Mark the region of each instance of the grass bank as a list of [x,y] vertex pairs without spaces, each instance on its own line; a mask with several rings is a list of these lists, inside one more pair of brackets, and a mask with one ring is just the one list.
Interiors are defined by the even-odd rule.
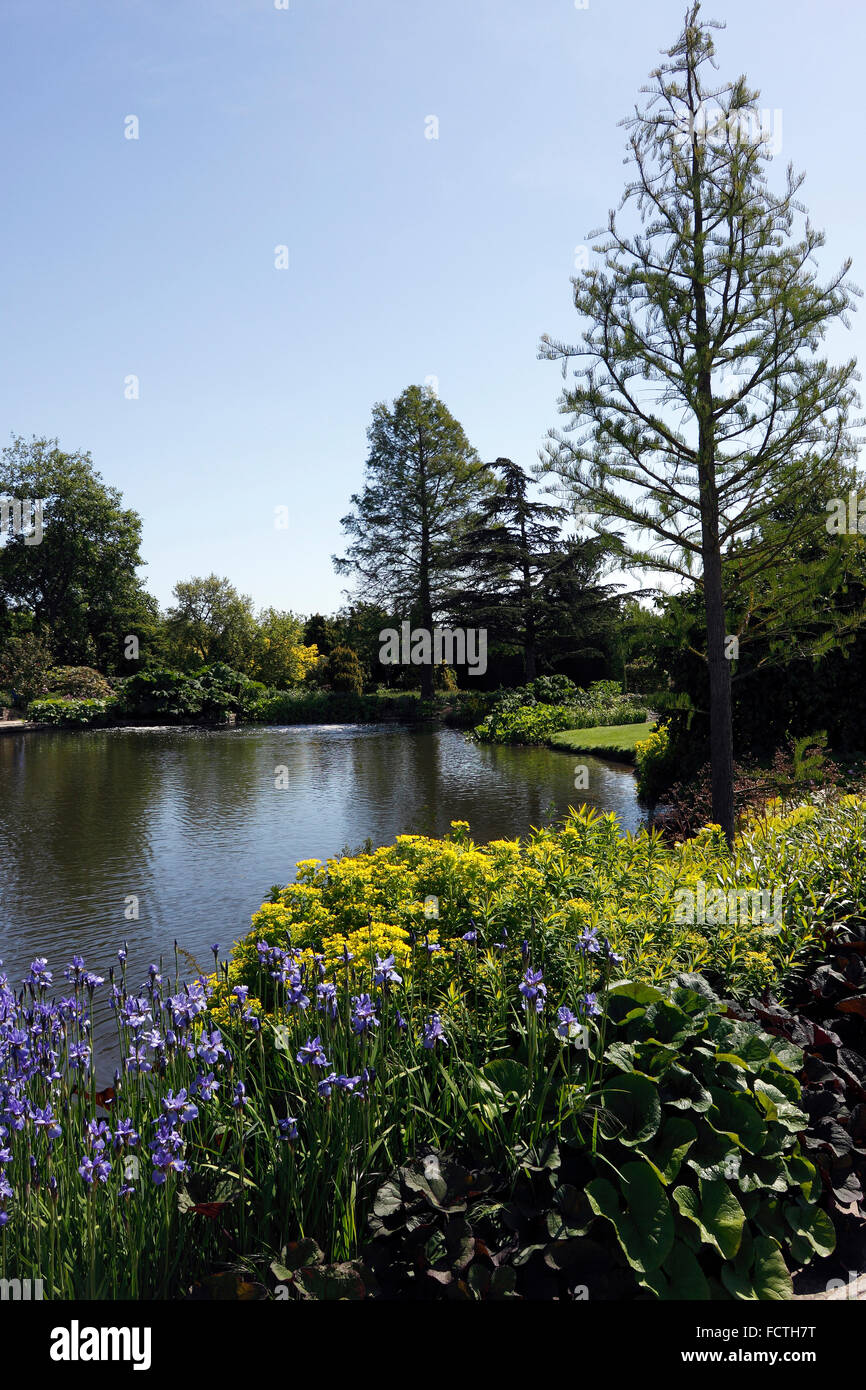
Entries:
[[612,760],[635,763],[635,745],[649,736],[654,720],[618,726],[598,726],[586,729],[567,730],[550,736],[547,743],[550,747],[568,752],[582,752],[607,757]]

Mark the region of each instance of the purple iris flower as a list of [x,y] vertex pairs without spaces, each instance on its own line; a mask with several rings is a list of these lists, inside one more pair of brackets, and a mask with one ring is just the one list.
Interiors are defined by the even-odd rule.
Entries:
[[422,1045],[425,1049],[433,1049],[440,1040],[444,1046],[449,1046],[440,1017],[437,1013],[432,1013],[428,1023],[424,1025]]
[[220,1056],[226,1056],[226,1050],[222,1042],[221,1033],[215,1029],[210,1033],[203,1031],[196,1050],[198,1055],[206,1065],[211,1066],[216,1064]]
[[577,939],[575,944],[575,948],[578,953],[584,955],[599,955],[603,946],[598,936],[598,929],[594,927],[584,930]]
[[201,1073],[198,1074],[192,1088],[203,1100],[208,1101],[214,1098],[221,1084],[215,1080],[213,1072],[211,1072],[206,1076]]
[[85,963],[84,958],[78,955],[73,955],[72,960],[64,969],[64,975],[66,979],[76,984],[82,980],[85,973]]
[[562,1040],[568,1040],[574,1036],[575,1032],[579,1027],[579,1021],[573,1012],[567,1006],[561,1006],[557,1011],[557,1018],[556,1033]]
[[337,994],[336,985],[325,981],[317,986],[317,997],[319,1001],[318,1007],[320,1011],[325,1013],[332,1021],[336,1019],[338,1010]]
[[281,1139],[287,1141],[292,1141],[297,1139],[298,1135],[298,1125],[297,1120],[293,1117],[287,1117],[278,1121],[278,1126],[280,1131]]
[[39,989],[44,989],[51,985],[53,978],[52,972],[47,969],[47,958],[42,957],[34,960],[30,966],[29,976],[24,979],[23,983]]
[[524,978],[519,987],[519,991],[523,996],[523,1007],[525,1011],[528,1005],[534,1003],[535,1011],[539,1013],[543,1011],[547,988],[543,981],[543,974],[541,970],[534,971],[529,967],[525,973]]
[[33,1115],[34,1125],[37,1130],[45,1133],[48,1139],[54,1139],[61,1136],[61,1128],[54,1116],[51,1104],[47,1103],[44,1109],[34,1109]]
[[372,1028],[380,1026],[375,1011],[375,1005],[369,994],[363,994],[352,999],[353,1012],[351,1018],[352,1031],[358,1035],[363,1035]]
[[100,1153],[111,1140],[111,1132],[105,1120],[94,1120],[89,1121],[86,1127],[87,1145],[89,1149],[95,1153]]
[[115,1121],[114,1138],[114,1147],[118,1150],[126,1146],[130,1148],[137,1146],[140,1137],[133,1127],[131,1119]]
[[395,958],[392,953],[383,960],[376,953],[376,964],[373,976],[373,984],[379,986],[386,986],[392,983],[402,984],[402,976],[394,970]]
[[598,1005],[597,996],[593,993],[586,993],[580,1002],[579,1007],[583,1015],[588,1018],[599,1017],[602,1013],[602,1008]]
[[297,1062],[302,1065],[311,1065],[321,1068],[329,1068],[330,1064],[326,1058],[321,1038],[317,1035],[314,1039],[310,1037],[297,1053]]
[[78,1167],[78,1171],[87,1186],[92,1187],[95,1181],[106,1184],[111,1168],[110,1162],[104,1158],[91,1159],[85,1156]]

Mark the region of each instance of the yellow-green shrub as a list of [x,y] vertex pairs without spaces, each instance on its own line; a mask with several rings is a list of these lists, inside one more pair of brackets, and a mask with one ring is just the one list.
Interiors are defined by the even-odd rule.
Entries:
[[[254,915],[251,932],[233,947],[228,982],[255,985],[258,970],[257,943],[298,946],[322,953],[329,970],[346,949],[361,961],[394,954],[402,973],[410,969],[410,941],[426,937],[442,946],[438,961],[442,968],[472,923],[478,928],[482,947],[507,934],[523,938],[531,916],[539,928],[571,938],[596,929],[624,958],[623,973],[656,982],[680,971],[709,972],[727,993],[746,995],[785,976],[817,938],[821,925],[844,915],[862,894],[859,848],[866,837],[866,801],[850,796],[831,807],[768,808],[770,812],[748,822],[730,853],[718,827],[707,827],[691,840],[671,847],[655,831],[621,836],[616,818],[585,807],[571,813],[560,827],[535,830],[525,839],[473,844],[466,823],[456,822],[444,840],[409,834],[371,853],[297,864],[296,879]],[[731,911],[722,922],[679,921],[683,890],[697,894],[700,885],[727,893],[754,890],[782,894],[780,921],[743,920],[742,911]],[[425,915],[431,898],[438,916]]]

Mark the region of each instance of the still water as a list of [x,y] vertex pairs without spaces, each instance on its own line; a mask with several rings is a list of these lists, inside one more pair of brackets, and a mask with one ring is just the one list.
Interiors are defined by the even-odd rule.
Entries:
[[[272,885],[292,881],[296,859],[331,856],[370,837],[375,845],[391,843],[399,833],[443,834],[452,819],[467,820],[475,841],[522,835],[581,801],[618,813],[623,829],[635,830],[644,821],[629,768],[580,755],[590,770],[588,792],[573,789],[576,756],[541,748],[511,748],[472,744],[455,730],[356,726],[244,727],[221,730],[154,728],[8,734],[0,737],[0,957],[12,983],[17,985],[34,955],[46,956],[63,993],[62,967],[74,952],[85,956],[88,967],[106,975],[124,938],[129,942],[130,984],[137,986],[151,960],[173,965],[174,939],[204,967],[212,968],[211,942],[225,949],[243,932]],[[103,1055],[113,1026],[104,1003],[96,1012],[95,1033]]]

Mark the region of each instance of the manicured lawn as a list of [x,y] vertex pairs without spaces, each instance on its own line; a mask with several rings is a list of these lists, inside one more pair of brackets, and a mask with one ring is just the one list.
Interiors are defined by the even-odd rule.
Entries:
[[614,760],[633,762],[635,745],[639,741],[647,738],[653,726],[653,720],[639,723],[616,726],[598,726],[585,729],[564,731],[550,736],[548,742],[551,747],[571,752],[585,752],[608,757]]

